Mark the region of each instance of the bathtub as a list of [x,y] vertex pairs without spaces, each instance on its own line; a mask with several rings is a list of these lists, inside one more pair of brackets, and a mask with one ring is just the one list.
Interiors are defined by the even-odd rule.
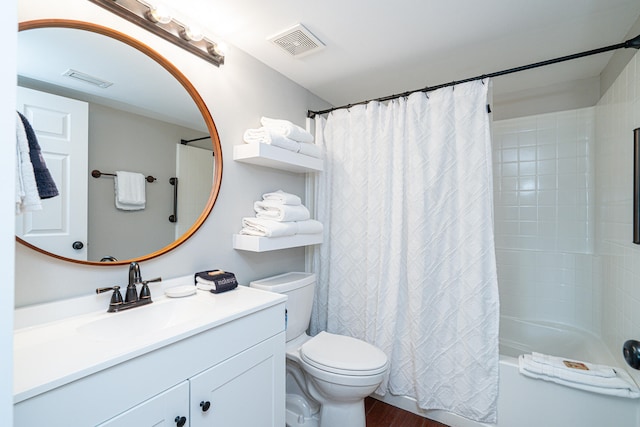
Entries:
[[454,427],[603,427],[607,426],[624,427],[640,427],[640,399],[629,399],[596,394],[526,377],[519,373],[517,355],[525,353],[538,352],[609,365],[616,365],[613,358],[600,339],[583,331],[556,324],[524,321],[502,316],[500,328],[500,374],[497,424],[486,424],[475,422],[445,411],[436,410],[424,411],[418,408],[414,399],[403,396],[395,396],[375,397],[395,406]]

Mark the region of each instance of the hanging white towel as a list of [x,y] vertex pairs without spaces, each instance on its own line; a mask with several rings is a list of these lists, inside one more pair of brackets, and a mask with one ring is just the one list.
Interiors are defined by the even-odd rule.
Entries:
[[574,369],[568,370],[556,368],[552,366],[538,363],[533,361],[530,355],[519,355],[519,370],[521,374],[532,378],[539,379],[570,387],[597,393],[616,396],[632,398],[636,398],[640,397],[640,390],[631,377],[623,369],[615,370],[616,377],[604,377],[580,373],[580,369]]
[[268,201],[256,201],[254,204],[254,210],[257,212],[256,217],[261,218],[270,219],[283,222],[294,221],[302,221],[310,218],[310,214],[307,208],[303,205],[292,206],[290,205],[285,205]]
[[123,171],[116,171],[114,179],[115,200],[115,204],[118,209],[125,210],[140,210],[144,209],[146,204],[145,187],[145,176],[139,173]]
[[287,137],[296,141],[310,143],[314,141],[313,135],[305,129],[286,120],[263,117],[261,119],[261,125],[279,134]]
[[42,209],[42,204],[39,195],[33,167],[30,158],[28,140],[21,117],[16,113],[16,177],[15,192],[16,214],[18,214],[29,211],[37,211]]
[[276,190],[278,191],[263,194],[263,200],[281,204],[286,205],[300,205],[301,201],[300,197],[294,194],[287,193],[281,190]]

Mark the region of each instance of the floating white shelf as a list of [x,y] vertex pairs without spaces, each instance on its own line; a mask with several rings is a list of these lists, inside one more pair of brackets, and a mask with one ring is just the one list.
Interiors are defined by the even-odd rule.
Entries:
[[235,145],[234,147],[233,158],[237,161],[273,168],[299,173],[323,171],[323,160],[313,157],[300,154],[267,144],[260,143]]
[[234,249],[257,252],[261,252],[284,249],[303,246],[313,245],[322,243],[324,235],[320,234],[302,234],[298,235],[272,238],[237,234],[233,234],[233,245]]

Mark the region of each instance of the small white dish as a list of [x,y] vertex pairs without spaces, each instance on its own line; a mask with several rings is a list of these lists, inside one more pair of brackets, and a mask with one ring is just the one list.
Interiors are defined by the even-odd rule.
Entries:
[[165,290],[166,296],[172,298],[178,298],[193,295],[196,293],[196,287],[192,285],[182,285],[180,286],[172,287]]

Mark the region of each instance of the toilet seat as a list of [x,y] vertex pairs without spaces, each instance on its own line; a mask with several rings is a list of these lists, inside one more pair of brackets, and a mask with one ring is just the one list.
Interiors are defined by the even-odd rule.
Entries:
[[323,331],[305,343],[300,348],[300,357],[306,363],[318,369],[340,375],[355,376],[369,376],[383,373],[387,368],[387,357],[381,350],[374,346],[361,340],[350,337],[328,333]]

